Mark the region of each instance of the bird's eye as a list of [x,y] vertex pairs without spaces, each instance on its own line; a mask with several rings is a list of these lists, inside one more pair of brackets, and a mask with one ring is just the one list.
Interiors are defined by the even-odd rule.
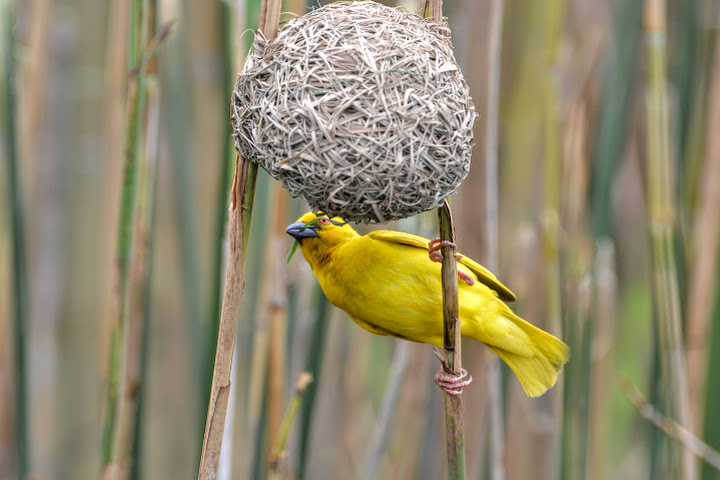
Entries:
[[326,225],[330,223],[328,219],[326,218],[320,218],[319,221],[321,224]]

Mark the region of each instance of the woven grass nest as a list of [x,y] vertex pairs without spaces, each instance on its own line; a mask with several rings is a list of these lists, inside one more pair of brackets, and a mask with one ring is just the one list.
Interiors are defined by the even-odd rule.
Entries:
[[313,208],[357,222],[381,222],[407,217],[440,205],[443,199],[457,188],[469,171],[475,110],[465,82],[453,54],[449,28],[445,20],[428,21],[419,16],[368,1],[332,3],[288,22],[269,43],[259,31],[232,97],[233,136],[238,153],[262,166],[294,195],[303,197]]

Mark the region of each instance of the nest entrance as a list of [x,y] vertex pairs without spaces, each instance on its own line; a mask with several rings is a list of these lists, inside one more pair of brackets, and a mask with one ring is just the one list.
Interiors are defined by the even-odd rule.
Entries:
[[237,150],[245,157],[261,165],[294,195],[303,197],[313,208],[357,222],[380,222],[407,217],[440,205],[443,199],[457,188],[469,171],[475,110],[466,84],[453,55],[449,28],[445,21],[432,21],[369,1],[333,3],[288,22],[270,43],[258,32],[243,74],[239,77],[232,99],[233,136]]

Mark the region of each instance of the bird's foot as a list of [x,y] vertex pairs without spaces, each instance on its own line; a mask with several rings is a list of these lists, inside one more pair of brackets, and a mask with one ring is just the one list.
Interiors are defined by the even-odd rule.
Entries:
[[472,382],[472,378],[465,369],[461,369],[460,375],[449,374],[445,372],[445,368],[441,365],[434,377],[435,382],[442,390],[451,395],[458,395],[462,393],[464,388],[468,386]]
[[[439,238],[435,238],[429,242],[428,247],[430,260],[440,263],[444,257],[441,252],[441,248],[448,246],[458,249],[457,248],[456,244]],[[476,280],[466,273],[458,269],[458,277],[463,280],[469,285],[473,285]],[[455,257],[457,261],[462,260],[463,255],[456,253]]]
[[[439,238],[435,238],[428,243],[429,257],[432,261],[440,263],[445,258],[441,252],[441,248],[448,246],[457,249],[456,244]],[[459,260],[463,256],[456,253],[455,257]]]

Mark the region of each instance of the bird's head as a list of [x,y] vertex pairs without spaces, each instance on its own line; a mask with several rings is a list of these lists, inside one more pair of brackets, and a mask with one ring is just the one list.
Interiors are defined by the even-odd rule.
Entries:
[[311,257],[323,257],[333,249],[341,244],[358,236],[357,232],[340,217],[330,217],[321,212],[308,212],[300,217],[297,221],[286,228],[286,232],[296,240],[288,256],[288,263],[299,245],[306,259],[312,265]]

